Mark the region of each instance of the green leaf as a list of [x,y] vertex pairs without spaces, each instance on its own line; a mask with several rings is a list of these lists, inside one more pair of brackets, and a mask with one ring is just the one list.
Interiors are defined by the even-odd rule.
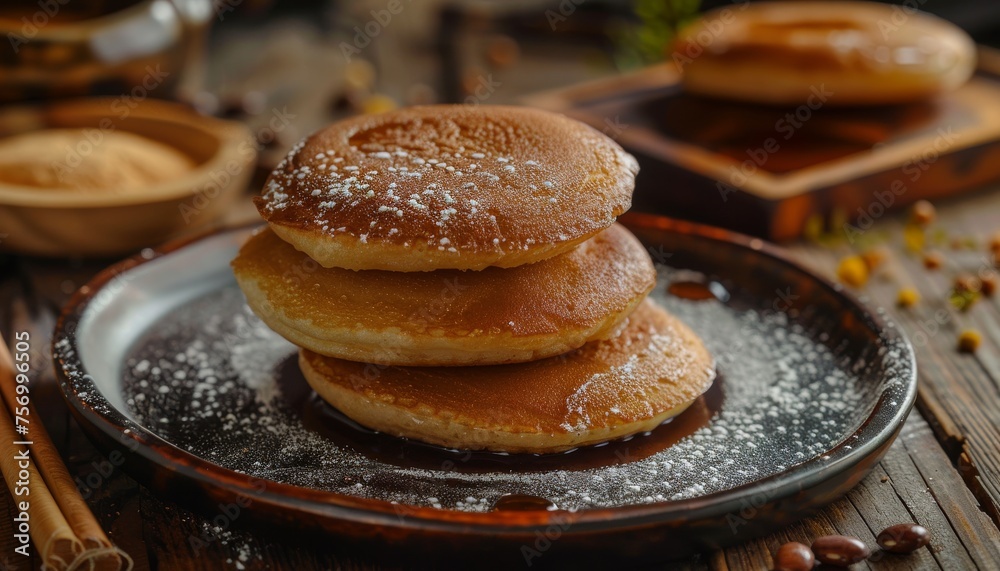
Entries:
[[636,67],[662,61],[678,30],[697,17],[700,6],[700,0],[634,0],[633,10],[640,22],[634,24],[630,24],[613,31],[617,46],[616,60],[624,67]]

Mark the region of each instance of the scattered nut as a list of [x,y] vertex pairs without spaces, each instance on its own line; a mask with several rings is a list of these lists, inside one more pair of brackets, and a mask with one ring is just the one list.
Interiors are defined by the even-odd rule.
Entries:
[[911,208],[911,220],[916,224],[923,226],[927,226],[935,220],[936,216],[936,211],[934,206],[929,202],[925,200],[919,200]]
[[930,541],[930,532],[922,526],[912,523],[904,523],[891,526],[879,533],[877,537],[877,543],[884,550],[895,553],[910,553],[927,545]]
[[960,273],[955,277],[954,286],[954,292],[978,292],[981,288],[981,283],[977,277],[967,273]]
[[933,251],[925,254],[923,258],[923,263],[925,267],[930,270],[935,270],[940,268],[943,264],[944,260],[941,254],[935,251]]
[[852,287],[860,287],[864,286],[868,279],[868,267],[860,256],[849,256],[842,259],[837,270],[837,275],[841,282]]
[[981,281],[982,292],[986,297],[991,297],[997,292],[998,280],[996,275],[992,273],[983,277]]
[[978,248],[976,238],[969,236],[964,237],[956,237],[951,239],[950,244],[952,250],[974,250]]
[[991,252],[996,253],[1000,253],[1000,231],[993,233],[988,242],[988,247]]
[[899,307],[906,308],[912,307],[918,303],[920,298],[919,293],[913,288],[903,288],[899,290],[897,298],[897,304]]
[[875,270],[883,264],[888,259],[888,254],[887,249],[880,247],[867,250],[861,254],[861,257],[870,272]]
[[923,228],[913,223],[905,224],[903,231],[904,243],[907,251],[914,253],[921,252],[925,247],[927,240],[925,232]]
[[797,542],[789,542],[784,544],[779,548],[774,557],[774,571],[811,571],[815,563],[815,556],[808,546]]
[[977,350],[981,342],[981,335],[975,330],[968,329],[961,332],[958,339],[958,351],[966,353],[972,353]]
[[981,297],[981,293],[976,289],[959,289],[957,287],[952,289],[949,296],[949,302],[956,308],[963,312],[967,311],[979,301]]
[[811,548],[817,560],[824,564],[840,567],[846,567],[864,560],[870,556],[870,549],[862,542],[856,538],[842,535],[822,536],[814,540]]

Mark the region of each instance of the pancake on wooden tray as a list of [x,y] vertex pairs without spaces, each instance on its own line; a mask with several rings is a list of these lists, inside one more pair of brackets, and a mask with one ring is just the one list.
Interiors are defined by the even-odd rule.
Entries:
[[480,271],[441,270],[430,272],[357,271],[322,267],[265,228],[250,238],[232,263],[238,282],[254,312],[276,331],[295,344],[323,355],[381,364],[439,366],[494,364],[529,361],[574,350],[588,341],[612,336],[655,284],[655,270],[644,248],[628,230],[616,224],[570,251],[537,263],[511,268],[490,268]]
[[814,109],[822,105],[866,105],[899,103],[917,100],[960,87],[975,70],[976,52],[974,42],[962,29],[940,18],[914,9],[872,2],[765,2],[721,8],[707,13],[679,33],[670,56],[682,71],[685,90],[717,97],[772,104],[808,104]]
[[553,113],[522,107],[444,105],[406,108],[377,115],[358,116],[331,125],[300,142],[269,176],[261,195],[254,200],[259,211],[277,235],[324,266],[358,270],[427,271],[441,269],[478,270],[489,266],[512,267],[534,262],[565,252],[611,225],[630,205],[638,163],[614,141],[587,125]]
[[351,419],[371,429],[450,448],[525,453],[550,453],[607,441],[646,431],[681,413],[710,386],[714,378],[713,359],[698,337],[686,326],[648,299],[630,316],[624,330],[614,339],[591,342],[565,355],[519,364],[459,368],[437,367],[384,367],[325,357],[305,349],[300,352],[300,366],[309,384],[321,397]]

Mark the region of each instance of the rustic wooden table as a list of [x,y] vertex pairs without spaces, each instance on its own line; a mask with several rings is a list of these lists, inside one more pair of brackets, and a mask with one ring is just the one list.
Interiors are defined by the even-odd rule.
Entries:
[[[932,530],[932,546],[909,556],[888,555],[854,566],[858,569],[1000,569],[1000,297],[983,301],[964,314],[946,302],[953,277],[959,271],[977,272],[983,265],[983,238],[1000,228],[1000,187],[940,204],[937,227],[954,237],[976,236],[980,242],[979,250],[955,252],[945,245],[946,265],[934,273],[924,269],[919,258],[905,252],[901,242],[902,216],[886,216],[867,232],[887,244],[891,254],[885,267],[861,292],[873,306],[887,307],[917,346],[920,382],[919,402],[899,437],[875,471],[845,497],[807,519],[768,537],[699,556],[671,567],[690,570],[770,569],[772,553],[784,542],[834,533],[852,534],[874,547],[874,534],[890,524],[914,521]],[[149,491],[116,467],[112,467],[79,430],[58,392],[49,356],[49,342],[58,310],[74,290],[110,261],[45,260],[0,256],[0,330],[9,342],[16,331],[30,331],[33,351],[34,401],[92,509],[115,542],[135,559],[137,569],[192,570],[242,569],[307,570],[384,568],[361,556],[345,556],[338,546],[275,537],[272,530],[219,529],[205,518]],[[278,23],[266,29],[222,37],[208,68],[220,92],[242,93],[249,89],[298,95],[289,104],[300,118],[280,135],[287,143],[308,131],[297,124],[311,125],[308,108],[324,114],[330,94],[337,91],[334,69],[342,64],[336,43],[297,24]],[[553,68],[570,74],[562,58],[554,65],[496,73],[498,90],[489,103],[510,101],[517,94],[545,88],[544,80],[563,84],[583,79],[577,65],[571,78],[552,74]],[[423,79],[430,64],[413,64],[407,30],[422,25],[416,22],[391,28],[378,42],[385,48],[399,33],[401,50],[384,49],[387,55],[405,53],[409,58],[381,57],[383,77]],[[13,509],[10,494],[0,485],[0,570],[40,569],[40,559],[16,556],[12,536]],[[843,243],[831,246],[791,245],[792,255],[825,275],[832,276],[839,258],[850,251]],[[961,354],[954,349],[959,330],[977,328],[983,335],[983,345],[975,355]],[[900,311],[893,305],[900,286],[914,286],[923,298],[915,308]],[[412,565],[447,566],[447,553],[437,561],[415,561]],[[273,96],[269,102],[279,108],[287,101]]]
[[[919,363],[920,389],[918,404],[899,437],[877,469],[852,492],[814,516],[767,537],[700,556],[675,566],[679,569],[770,569],[772,552],[786,540],[808,541],[815,536],[834,533],[854,535],[874,547],[874,534],[892,523],[916,521],[932,531],[932,546],[909,556],[886,555],[855,567],[877,569],[1000,569],[1000,300],[986,298],[964,314],[950,306],[946,298],[956,272],[984,269],[983,238],[1000,227],[1000,189],[960,198],[939,206],[938,228],[954,238],[977,237],[981,245],[975,250],[954,251],[944,244],[946,263],[939,271],[926,271],[919,257],[906,253],[901,241],[903,217],[889,215],[869,231],[891,251],[887,264],[861,292],[872,306],[888,307],[916,345]],[[79,430],[58,393],[47,352],[58,308],[102,264],[9,257],[0,258],[0,329],[9,341],[16,330],[31,332],[36,405],[93,510],[116,543],[135,558],[137,569],[376,569],[370,559],[343,556],[335,545],[318,545],[275,538],[270,530],[254,531],[216,528],[210,521],[148,491],[102,457]],[[0,569],[39,569],[38,559],[13,554],[11,497],[0,488]],[[838,259],[850,251],[845,242],[831,246],[791,245],[795,257],[824,274],[833,275]],[[983,344],[975,355],[956,352],[958,331],[973,327],[982,333]],[[902,311],[893,305],[900,286],[914,286],[923,297],[916,307]],[[448,564],[446,553],[437,561],[420,561],[420,565]]]

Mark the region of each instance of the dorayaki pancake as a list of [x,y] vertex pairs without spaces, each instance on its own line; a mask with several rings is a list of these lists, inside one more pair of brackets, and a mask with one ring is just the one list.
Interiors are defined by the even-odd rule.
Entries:
[[975,70],[976,46],[966,32],[950,22],[918,10],[874,2],[846,2],[762,2],[712,10],[679,32],[671,57],[682,71],[685,90],[717,97],[772,104],[791,105],[807,104],[813,111],[821,106],[893,104],[917,100],[960,87]]
[[493,267],[480,271],[439,270],[434,272],[357,271],[322,267],[266,229],[249,238],[232,264],[239,284],[250,306],[271,328],[295,344],[321,354],[350,360],[397,365],[469,365],[520,362],[551,356],[580,347],[588,341],[613,335],[630,312],[638,305],[655,284],[655,270],[643,246],[623,227],[616,224],[570,251],[539,263],[506,269]]
[[306,349],[300,352],[300,366],[309,384],[323,399],[355,421],[371,429],[450,448],[507,452],[548,453],[615,439],[650,430],[684,410],[709,387],[714,379],[713,359],[698,337],[686,326],[648,299],[631,315],[621,334],[611,340],[595,341],[564,355],[521,364],[458,368],[436,367],[383,367],[321,356]]
[[562,115],[527,108],[490,106],[442,105],[406,108],[378,115],[357,116],[331,125],[300,142],[272,172],[255,204],[276,234],[324,266],[359,270],[428,271],[440,269],[478,270],[489,266],[512,267],[541,260],[568,250],[611,225],[630,205],[638,163],[614,141],[592,128]]

